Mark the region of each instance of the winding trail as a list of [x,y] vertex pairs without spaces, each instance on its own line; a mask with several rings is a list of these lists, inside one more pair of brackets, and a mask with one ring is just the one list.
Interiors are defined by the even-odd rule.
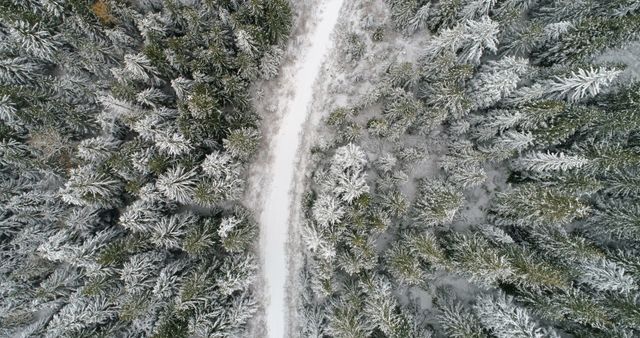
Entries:
[[344,0],[319,0],[317,9],[309,19],[316,22],[303,36],[304,42],[295,62],[284,69],[283,73],[293,74],[285,90],[281,91],[277,101],[278,110],[283,114],[276,133],[269,143],[270,161],[262,168],[263,174],[270,175],[270,180],[265,186],[259,202],[261,206],[260,220],[260,246],[266,306],[265,321],[268,338],[282,338],[286,336],[289,307],[287,303],[287,283],[289,270],[286,244],[289,237],[289,228],[292,222],[292,210],[295,197],[292,192],[296,175],[296,164],[299,157],[299,151],[304,135],[304,129],[313,97],[313,88],[329,49],[332,45],[331,36],[338,19],[340,9]]

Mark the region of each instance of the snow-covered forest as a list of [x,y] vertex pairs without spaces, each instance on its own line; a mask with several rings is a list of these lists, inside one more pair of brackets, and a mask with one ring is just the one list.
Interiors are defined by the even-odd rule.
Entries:
[[[297,323],[295,337],[640,337],[640,86],[637,82],[638,51],[627,51],[640,37],[640,2],[627,0],[364,0],[350,2],[341,25],[339,47],[324,93],[324,123],[309,157],[313,164],[302,205],[305,215],[300,236],[305,259],[298,277]],[[616,58],[628,54],[632,59]]]
[[235,337],[241,335],[261,304],[254,293],[258,270],[255,246],[258,230],[252,213],[239,202],[244,195],[245,168],[260,142],[260,119],[252,107],[250,89],[255,80],[276,77],[284,45],[290,32],[292,12],[286,0],[242,1],[122,1],[10,0],[0,2],[0,300],[0,337]]
[[640,6],[635,0],[1,0],[0,13],[0,337],[260,337],[343,338],[570,338],[640,337]]

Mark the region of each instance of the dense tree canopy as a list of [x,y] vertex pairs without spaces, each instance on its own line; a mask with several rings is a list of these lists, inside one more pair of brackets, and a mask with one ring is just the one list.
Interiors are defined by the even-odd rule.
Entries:
[[232,1],[144,1],[133,3],[106,0],[88,1],[33,1],[0,2],[0,172],[2,189],[0,219],[0,295],[0,336],[69,337],[124,336],[183,337],[192,336],[225,337],[239,335],[258,308],[253,286],[257,269],[253,249],[257,231],[251,215],[237,203],[244,189],[243,168],[257,147],[259,119],[249,103],[249,85],[258,78],[273,76],[290,29],[292,13],[286,0]]
[[[378,15],[355,8],[350,33],[343,38],[347,53],[356,34],[373,62],[346,58],[337,65],[355,80],[329,93],[347,104],[328,113],[324,130],[331,139],[314,149],[314,179],[308,184],[307,219],[303,233],[307,245],[302,284],[307,286],[298,308],[305,317],[300,326],[302,336],[327,337],[634,337],[640,334],[638,223],[638,77],[623,77],[624,65],[604,62],[597,55],[624,47],[638,39],[638,5],[635,1],[389,0]],[[329,165],[346,147],[362,149],[366,186],[359,197],[344,200],[330,193],[340,176]],[[338,93],[360,85],[370,92],[348,101]],[[370,24],[373,15],[390,23],[380,26]],[[384,285],[384,291],[369,292],[371,285]],[[367,304],[376,304],[377,312],[367,311]],[[362,1],[370,8],[377,8],[374,1]]]

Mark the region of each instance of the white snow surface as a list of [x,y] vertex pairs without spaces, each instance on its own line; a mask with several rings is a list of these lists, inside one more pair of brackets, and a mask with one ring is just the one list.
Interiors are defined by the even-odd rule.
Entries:
[[264,322],[266,326],[266,338],[286,338],[289,314],[289,306],[287,302],[288,268],[287,245],[294,207],[293,203],[297,200],[293,193],[297,174],[296,166],[299,159],[299,151],[304,135],[304,128],[313,98],[314,83],[318,77],[327,54],[333,43],[331,34],[338,19],[343,0],[321,0],[313,14],[316,24],[302,37],[305,41],[294,63],[285,67],[282,74],[292,74],[289,91],[285,90],[275,91],[280,95],[277,99],[277,108],[282,115],[278,122],[278,129],[269,142],[267,149],[270,153],[269,159],[261,170],[270,180],[265,182],[258,200],[260,213],[259,219],[260,227],[260,248],[264,286],[263,293],[266,302]]

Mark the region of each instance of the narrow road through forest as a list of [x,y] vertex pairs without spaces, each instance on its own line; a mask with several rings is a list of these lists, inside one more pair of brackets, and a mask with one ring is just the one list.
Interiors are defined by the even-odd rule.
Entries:
[[281,70],[285,74],[294,74],[291,82],[283,84],[285,90],[279,90],[282,96],[277,98],[277,105],[282,117],[279,121],[277,132],[269,142],[270,160],[262,170],[270,178],[261,195],[261,213],[259,219],[261,235],[260,246],[265,285],[264,293],[266,304],[265,322],[269,338],[282,338],[286,336],[288,314],[287,293],[287,283],[289,271],[286,245],[289,234],[294,197],[292,192],[293,188],[300,145],[304,134],[304,128],[309,112],[310,104],[313,98],[313,88],[327,54],[332,45],[331,36],[337,21],[343,0],[322,0],[317,3],[318,8],[308,20],[312,20],[316,23],[303,36],[303,49],[296,51],[297,61]]

